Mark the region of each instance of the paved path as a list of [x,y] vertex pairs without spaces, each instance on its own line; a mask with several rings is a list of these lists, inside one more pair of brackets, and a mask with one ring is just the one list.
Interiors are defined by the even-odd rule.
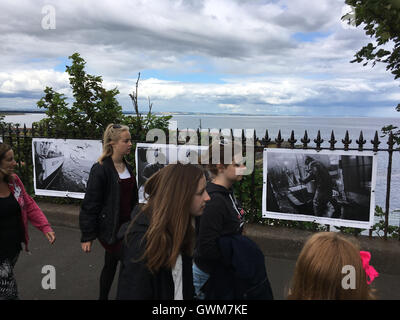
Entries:
[[[78,229],[63,227],[54,227],[57,237],[56,243],[51,247],[42,234],[30,226],[30,248],[32,255],[22,252],[15,268],[15,273],[18,285],[20,299],[39,300],[94,300],[98,298],[99,285],[98,281],[104,258],[104,251],[100,244],[96,241],[91,253],[84,253],[80,247],[80,233]],[[292,276],[295,264],[295,260],[266,257],[267,272],[271,283],[275,299],[284,299],[288,285]],[[400,275],[381,274],[374,282],[381,299],[400,299]],[[44,290],[41,285],[43,277],[47,275],[41,273],[44,265],[51,265],[55,267],[56,273],[56,290]],[[117,274],[109,298],[114,300],[116,293]]]

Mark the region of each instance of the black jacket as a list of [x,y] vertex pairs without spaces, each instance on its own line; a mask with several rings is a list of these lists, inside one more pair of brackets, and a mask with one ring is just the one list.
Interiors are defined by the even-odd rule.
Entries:
[[207,203],[202,216],[196,218],[196,231],[197,237],[194,257],[194,261],[198,267],[206,273],[210,273],[222,257],[218,245],[218,239],[222,236],[242,233],[244,221],[244,212],[239,201],[235,198],[232,190],[229,190],[222,186],[209,182],[206,189],[211,199]]
[[[112,161],[111,156],[104,159],[103,164],[95,163],[91,169],[84,199],[82,203],[79,218],[81,234],[81,242],[91,241],[97,238],[103,242],[110,245],[116,242],[116,237],[118,232],[119,226],[120,194],[119,176]],[[138,201],[138,193],[135,179],[135,185],[132,195],[134,200],[132,205],[136,205]],[[134,177],[132,168],[129,164],[125,162],[127,168],[132,177]]]
[[207,300],[273,300],[273,295],[272,290],[266,273],[264,255],[255,243],[250,239],[241,235],[233,235],[219,238],[218,244],[221,252],[222,258],[220,262],[210,275],[209,279],[204,286],[203,289]]
[[[117,300],[174,300],[174,284],[171,270],[163,268],[155,274],[151,273],[146,266],[144,261],[139,259],[143,256],[146,244],[144,235],[149,226],[149,218],[144,214],[139,213],[139,215],[135,220],[133,226],[128,229],[127,242],[124,239],[123,252],[123,257],[121,263],[117,293]],[[182,254],[182,264],[183,300],[192,300],[194,296],[194,292],[192,270],[192,258]],[[132,219],[139,212],[138,205],[135,209]]]

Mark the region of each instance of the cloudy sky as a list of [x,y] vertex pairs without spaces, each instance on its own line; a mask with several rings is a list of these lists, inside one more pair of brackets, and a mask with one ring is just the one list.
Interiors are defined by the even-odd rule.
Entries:
[[55,1],[1,0],[0,6],[0,110],[23,110],[35,108],[47,85],[71,98],[65,66],[70,64],[69,56],[78,51],[85,60],[88,73],[102,76],[105,88],[119,88],[118,100],[125,111],[133,111],[129,95],[134,89],[137,76],[141,73],[139,92],[141,110],[146,111],[149,96],[156,112],[166,111],[289,115],[399,117],[400,113],[395,111],[395,107],[400,101],[400,83],[382,66],[377,65],[373,68],[350,63],[356,51],[369,41],[362,30],[347,26],[340,18],[347,10],[343,0],[117,0],[79,0]]

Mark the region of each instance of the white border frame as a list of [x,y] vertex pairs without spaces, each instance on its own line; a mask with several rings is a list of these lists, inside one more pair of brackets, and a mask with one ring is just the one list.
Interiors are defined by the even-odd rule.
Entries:
[[[200,151],[199,154],[206,150],[208,151],[209,146],[188,145],[163,144],[151,143],[137,143],[135,151],[136,175],[136,180],[139,189],[139,179],[138,158],[138,148],[148,148],[155,149],[159,148],[161,149],[168,150],[168,160],[166,164],[177,163],[179,160],[179,155],[182,154],[182,150],[188,150],[186,149]],[[140,191],[142,190],[138,189],[138,195],[139,203],[145,203],[144,196],[144,192],[142,195]],[[195,163],[200,165],[202,163]],[[184,163],[186,162],[181,162]]]
[[[298,149],[264,148],[263,155],[263,176],[262,209],[262,217],[266,218],[288,220],[313,222],[321,224],[330,225],[340,227],[348,227],[364,229],[371,229],[374,223],[375,203],[375,193],[377,174],[377,153],[372,151],[353,151],[331,150],[322,150],[318,151],[313,149]],[[267,165],[267,153],[288,153],[328,155],[368,156],[372,158],[372,171],[371,182],[370,205],[370,211],[369,222],[361,221],[311,216],[302,214],[284,213],[267,211]]]
[[34,142],[47,141],[51,142],[62,141],[87,141],[92,143],[95,142],[99,143],[100,148],[99,153],[99,158],[102,153],[102,140],[78,139],[66,139],[44,138],[32,138],[32,155],[33,173],[33,177],[34,189],[35,195],[45,196],[62,197],[71,198],[84,199],[85,192],[72,192],[59,190],[59,191],[55,190],[39,189],[36,186],[36,170],[35,155]]

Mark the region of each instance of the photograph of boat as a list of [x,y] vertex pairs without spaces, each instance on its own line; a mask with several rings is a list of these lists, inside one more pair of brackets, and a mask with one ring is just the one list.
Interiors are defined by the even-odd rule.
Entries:
[[263,217],[288,220],[312,221],[317,223],[344,226],[368,228],[372,226],[375,203],[374,191],[376,176],[376,156],[371,152],[345,151],[335,151],[325,150],[317,152],[313,150],[265,149],[264,157]]
[[38,142],[35,148],[35,156],[36,170],[37,182],[38,188],[43,189],[48,189],[52,182],[56,176],[60,171],[64,163],[64,154],[58,150],[58,146],[52,142],[46,141]]
[[82,199],[85,193],[91,167],[101,155],[102,149],[101,141],[96,140],[60,139],[54,139],[34,138],[32,143],[34,166],[34,186],[36,195],[42,195],[78,198]]

